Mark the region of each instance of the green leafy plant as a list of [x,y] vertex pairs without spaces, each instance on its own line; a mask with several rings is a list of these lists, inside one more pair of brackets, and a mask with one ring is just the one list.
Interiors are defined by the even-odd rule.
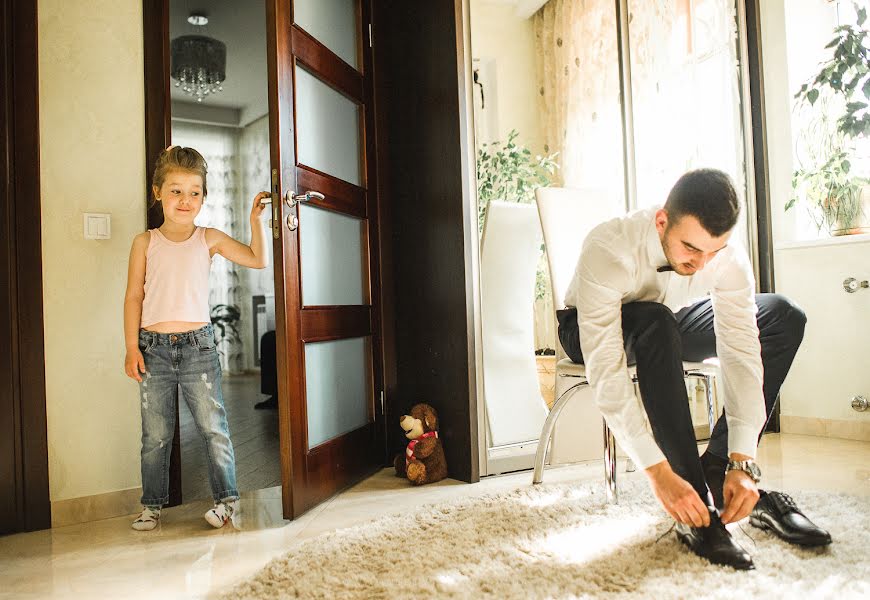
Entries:
[[861,204],[862,189],[870,182],[868,178],[853,172],[853,158],[856,152],[856,141],[867,138],[870,131],[870,114],[867,109],[870,98],[870,40],[864,24],[867,18],[866,9],[855,4],[857,19],[855,25],[841,25],[834,30],[835,38],[825,47],[834,49],[832,58],[820,65],[820,71],[795,94],[795,110],[804,115],[806,124],[798,134],[798,168],[794,171],[792,181],[793,195],[784,207],[787,211],[800,202],[806,205],[819,230],[831,232],[851,229],[863,212]]
[[241,316],[239,308],[235,305],[217,304],[211,309],[210,314],[211,321],[216,332],[216,343],[219,347],[223,344],[228,344],[241,341],[238,331],[237,326]]
[[[552,183],[552,178],[559,166],[555,159],[559,153],[554,153],[546,156],[538,155],[533,156],[529,149],[515,142],[520,133],[513,129],[509,132],[507,141],[482,144],[477,153],[476,169],[477,173],[478,217],[479,235],[482,231],[489,201],[496,200],[508,202],[531,203],[535,201],[534,191],[540,187],[546,187]],[[541,248],[541,256],[536,276],[535,295],[536,299],[544,298],[549,290],[546,262],[543,258],[544,247],[542,243]]]
[[546,156],[533,156],[529,149],[516,143],[516,139],[519,135],[516,130],[510,130],[507,142],[493,142],[489,144],[482,144],[477,153],[476,170],[477,174],[479,230],[481,233],[487,206],[492,199],[508,202],[534,203],[534,189],[549,185],[555,172],[559,167],[555,160],[557,153]]

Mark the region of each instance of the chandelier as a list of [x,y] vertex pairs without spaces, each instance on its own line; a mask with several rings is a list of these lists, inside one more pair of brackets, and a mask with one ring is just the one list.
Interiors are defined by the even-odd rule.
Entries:
[[[175,82],[175,87],[178,87],[201,103],[205,97],[223,90],[222,85],[226,78],[226,45],[218,40],[202,35],[184,35],[171,40],[170,51],[170,73]],[[204,25],[207,19],[200,15],[192,15],[188,20],[191,24]]]

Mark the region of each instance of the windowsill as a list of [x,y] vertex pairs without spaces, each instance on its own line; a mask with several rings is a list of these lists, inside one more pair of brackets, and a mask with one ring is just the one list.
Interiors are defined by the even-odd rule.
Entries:
[[799,249],[860,243],[870,243],[870,233],[865,234],[860,234],[848,235],[809,240],[786,242],[775,244],[774,251],[784,250]]

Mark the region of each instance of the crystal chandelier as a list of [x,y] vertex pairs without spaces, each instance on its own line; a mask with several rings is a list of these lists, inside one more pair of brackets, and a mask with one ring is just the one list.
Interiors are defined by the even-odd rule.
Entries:
[[[184,35],[171,40],[170,53],[171,76],[175,81],[175,87],[179,87],[186,93],[195,98],[197,102],[202,102],[205,97],[223,90],[222,84],[226,77],[226,46],[223,42],[201,35]],[[188,21],[194,24],[203,25],[208,19],[200,15],[191,15]]]

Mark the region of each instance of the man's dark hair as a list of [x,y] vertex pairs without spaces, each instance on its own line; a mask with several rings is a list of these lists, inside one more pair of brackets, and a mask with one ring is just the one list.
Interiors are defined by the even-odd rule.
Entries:
[[686,173],[678,180],[669,193],[664,209],[667,211],[669,224],[678,222],[685,215],[694,216],[711,236],[720,237],[732,229],[736,224],[740,211],[740,205],[730,177],[724,172],[714,169],[698,169]]

